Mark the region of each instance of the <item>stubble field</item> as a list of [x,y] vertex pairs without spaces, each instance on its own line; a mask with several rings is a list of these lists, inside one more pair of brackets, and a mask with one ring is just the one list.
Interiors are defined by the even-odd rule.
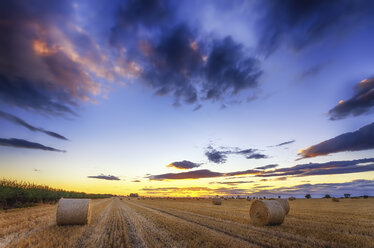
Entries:
[[91,201],[91,224],[83,226],[56,226],[55,217],[57,205],[41,205],[29,208],[0,211],[0,247],[374,247],[374,199],[343,199],[339,202],[334,202],[329,199],[298,199],[290,202],[291,209],[283,224],[279,226],[261,227],[254,227],[251,223],[249,216],[250,201],[242,200],[224,200],[221,206],[213,205],[209,199],[202,200],[190,199],[148,199],[144,200],[111,198]]

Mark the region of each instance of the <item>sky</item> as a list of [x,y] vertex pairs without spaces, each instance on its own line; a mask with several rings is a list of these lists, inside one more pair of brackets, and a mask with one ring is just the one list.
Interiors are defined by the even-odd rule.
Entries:
[[372,47],[374,40],[374,2],[369,0],[311,1],[282,0],[222,1],[161,1],[156,0],[120,1],[87,0],[77,1],[16,1],[0,1],[0,178],[31,182],[68,190],[125,195],[136,192],[145,196],[211,196],[215,195],[288,196],[341,196],[345,193],[361,195],[374,193],[374,51]]

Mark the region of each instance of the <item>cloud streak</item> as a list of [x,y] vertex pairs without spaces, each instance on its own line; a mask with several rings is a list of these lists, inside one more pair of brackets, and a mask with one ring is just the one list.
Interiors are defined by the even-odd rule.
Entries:
[[272,169],[277,167],[280,165],[276,164],[270,164],[268,165],[257,167],[254,169],[263,170]]
[[116,176],[112,175],[108,175],[100,174],[101,175],[93,176],[87,176],[87,178],[95,179],[99,179],[112,181],[116,181],[120,180],[120,178]]
[[32,142],[22,139],[11,138],[9,139],[0,138],[0,146],[10,147],[17,148],[35,149],[47,151],[63,152],[67,152],[66,151],[57,149],[43,145],[38,143]]
[[222,187],[218,188],[202,187],[172,187],[150,188],[143,188],[142,190],[145,194],[156,195],[165,195],[182,194],[184,195],[197,193],[202,196],[209,196],[218,194],[221,195],[240,195],[263,196],[267,196],[272,197],[280,195],[283,196],[289,196],[304,197],[304,195],[309,193],[314,197],[321,197],[327,194],[339,197],[346,193],[352,194],[352,196],[371,195],[374,190],[374,180],[364,180],[355,180],[347,182],[335,183],[301,184],[289,187],[282,187],[270,188],[269,186],[263,185],[254,186],[249,188],[243,189],[235,187]]
[[350,115],[357,116],[370,113],[369,112],[373,109],[374,105],[374,78],[370,78],[364,80],[360,82],[355,86],[354,93],[353,97],[345,101],[341,100],[335,107],[331,109],[328,113],[330,117],[330,120],[337,120],[345,118]]
[[295,142],[295,140],[291,140],[289,141],[283,142],[279,144],[275,145],[277,147],[291,144]]
[[374,149],[374,122],[353,132],[348,132],[335,137],[304,149],[300,150],[299,155],[302,157],[298,159],[309,158],[319,156],[327,155],[333,153],[351,151],[360,151],[365,150]]
[[301,177],[319,175],[328,175],[345,174],[361,172],[365,172],[374,171],[374,158],[367,158],[363,159],[354,160],[336,161],[332,161],[324,163],[317,163],[299,164],[292,167],[284,168],[280,168],[275,170],[262,172],[256,175],[258,177],[275,177],[294,176]]
[[43,129],[44,128],[38,128],[13,115],[8,113],[6,113],[0,110],[0,117],[7,120],[12,122],[16,124],[24,127],[30,130],[31,131],[37,132],[41,132],[46,134],[50,136],[55,138],[64,140],[68,140],[67,138],[57,133]]
[[168,165],[166,166],[169,167],[179,169],[189,169],[196,168],[201,166],[201,164],[200,164],[185,160],[181,161],[171,163]]
[[216,172],[205,169],[179,173],[169,173],[157,175],[150,175],[146,177],[150,180],[162,181],[167,180],[199,179],[206,178],[234,177],[239,176],[250,175],[256,177],[268,178],[269,177],[280,177],[276,180],[286,180],[286,177],[302,177],[320,175],[332,175],[345,174],[374,171],[374,158],[366,158],[364,159],[337,161],[332,161],[324,163],[317,163],[299,164],[291,167],[274,169],[275,170],[266,170],[277,167],[273,164],[259,167],[255,169],[250,169],[241,171],[227,172]]

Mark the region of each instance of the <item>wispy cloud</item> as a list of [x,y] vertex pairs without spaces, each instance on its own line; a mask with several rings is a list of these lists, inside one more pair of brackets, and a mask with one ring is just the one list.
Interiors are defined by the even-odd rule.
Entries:
[[116,176],[112,175],[108,175],[100,174],[101,175],[93,176],[87,176],[87,178],[97,179],[108,180],[112,181],[112,180],[116,181],[120,180],[120,178]]
[[357,131],[345,133],[328,140],[324,141],[320,143],[306,148],[301,150],[299,154],[302,157],[298,159],[300,159],[326,155],[333,153],[351,151],[359,151],[363,150],[374,149],[374,123],[372,123],[357,130]]
[[213,146],[209,145],[206,149],[205,155],[206,155],[209,161],[218,164],[222,164],[226,162],[227,160],[227,156],[232,154],[237,155],[241,155],[245,157],[247,159],[261,159],[268,158],[268,156],[264,154],[258,152],[258,151],[259,150],[250,148],[251,149],[243,149],[236,147],[220,147],[220,149],[213,148]]
[[338,104],[328,112],[331,120],[337,120],[345,118],[351,115],[356,116],[369,113],[373,109],[374,105],[374,78],[369,78],[364,80],[363,80],[356,85],[354,91],[354,96],[349,99],[344,101],[340,100]]
[[169,164],[169,165],[166,166],[169,167],[180,169],[189,169],[196,168],[201,166],[201,164],[200,164],[185,160],[181,161],[175,162]]
[[271,164],[267,165],[254,168],[260,170],[265,170],[274,168],[278,167],[278,164]]
[[295,142],[295,140],[291,140],[289,141],[283,142],[279,144],[275,145],[277,147],[287,145]]
[[11,138],[9,139],[0,138],[0,146],[2,146],[18,148],[35,149],[47,151],[65,152],[67,151],[57,149],[43,145],[38,143],[32,142],[22,139]]
[[137,183],[142,181],[140,180],[132,180],[132,182],[136,182]]
[[337,33],[342,28],[349,28],[344,24],[351,22],[370,22],[373,18],[370,11],[373,6],[372,1],[363,1],[358,3],[347,0],[337,1],[310,1],[306,4],[296,0],[287,0],[283,1],[259,1],[257,8],[261,13],[257,21],[258,30],[257,35],[259,36],[258,43],[259,50],[267,56],[275,52],[279,47],[284,46],[290,47],[297,51],[301,50],[312,44],[322,40]]
[[205,169],[201,170],[198,170],[186,172],[176,173],[169,173],[157,175],[152,175],[147,177],[151,180],[161,180],[159,181],[165,180],[169,180],[188,179],[196,179],[203,178],[222,177],[224,173],[217,172],[213,172],[209,170]]
[[0,110],[0,117],[7,120],[12,122],[16,124],[24,127],[32,131],[37,132],[41,132],[46,134],[50,136],[55,138],[64,140],[68,140],[67,138],[57,133],[33,126],[32,125],[17,117],[11,114],[7,113],[4,112]]

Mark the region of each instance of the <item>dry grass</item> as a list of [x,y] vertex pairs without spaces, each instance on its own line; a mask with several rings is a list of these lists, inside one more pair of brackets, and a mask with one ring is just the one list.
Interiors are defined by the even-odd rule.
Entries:
[[0,247],[259,247],[374,247],[374,199],[369,199],[343,199],[337,204],[330,199],[298,199],[289,203],[291,210],[282,225],[267,227],[256,227],[252,225],[249,215],[249,211],[252,201],[240,200],[226,200],[223,205],[218,207],[212,204],[211,200],[192,200],[183,199],[131,201],[121,201],[117,199],[96,200],[92,201],[92,213],[91,224],[84,226],[56,226],[55,217],[56,205],[42,205],[25,209],[16,209],[5,212],[0,212]]

